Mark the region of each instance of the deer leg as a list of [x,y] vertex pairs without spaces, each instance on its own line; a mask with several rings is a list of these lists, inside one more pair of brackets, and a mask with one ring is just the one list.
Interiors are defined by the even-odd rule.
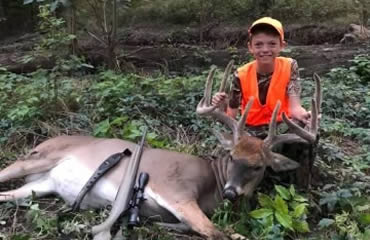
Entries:
[[0,171],[0,182],[4,182],[9,180],[12,179],[26,176],[31,174],[43,172],[55,167],[59,159],[33,159],[31,160],[18,160],[9,166],[4,169]]
[[21,187],[17,189],[4,192],[0,192],[0,202],[10,201],[14,201],[19,199],[23,199],[32,196],[33,191],[37,196],[43,196],[52,193],[54,189],[54,185],[52,181],[49,177],[45,176],[45,177],[39,179],[35,181],[28,183]]
[[180,221],[186,223],[194,231],[205,237],[209,240],[225,240],[229,239],[225,234],[216,229],[216,228],[199,207],[195,201],[176,203],[176,206],[174,208],[176,212],[176,216],[178,216]]

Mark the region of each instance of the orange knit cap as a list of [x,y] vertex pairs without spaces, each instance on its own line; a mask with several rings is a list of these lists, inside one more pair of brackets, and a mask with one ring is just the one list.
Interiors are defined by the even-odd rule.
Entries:
[[270,17],[264,17],[255,21],[251,26],[248,31],[250,36],[251,34],[251,29],[257,25],[260,24],[267,24],[273,27],[277,30],[280,35],[280,39],[282,43],[284,40],[284,32],[283,27],[280,21],[277,20]]

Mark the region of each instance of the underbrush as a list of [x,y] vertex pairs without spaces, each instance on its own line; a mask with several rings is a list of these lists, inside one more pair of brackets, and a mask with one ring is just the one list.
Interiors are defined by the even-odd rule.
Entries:
[[[198,155],[209,154],[211,149],[216,149],[217,142],[208,130],[218,126],[196,116],[195,108],[203,93],[206,75],[168,78],[164,76],[154,77],[146,77],[103,70],[96,74],[82,77],[71,77],[71,75],[61,75],[56,78],[57,85],[50,82],[50,72],[43,70],[24,75],[13,74],[1,68],[0,83],[0,165],[15,159],[18,155],[46,138],[62,134],[80,134],[127,139],[137,142],[141,135],[143,127],[150,127],[146,142],[153,147],[172,149]],[[321,127],[320,132],[321,137],[316,166],[324,177],[321,182],[309,192],[299,192],[294,185],[275,186],[275,191],[269,192],[259,189],[258,197],[252,210],[245,200],[235,206],[225,202],[217,210],[212,219],[220,228],[227,232],[243,234],[254,239],[370,239],[370,228],[370,173],[370,125],[370,56],[362,55],[354,58],[351,68],[335,68],[322,78],[323,95]],[[32,239],[42,236],[58,236],[55,222],[56,212],[51,212],[34,201],[25,208],[29,216],[27,223],[34,232],[22,232],[24,222],[17,222],[11,227],[11,218],[5,216],[18,215],[7,205],[1,205],[0,227],[5,226],[0,236],[5,238],[14,236],[10,239]],[[104,210],[99,213],[87,211],[69,217],[62,224],[63,231],[74,234],[79,239],[85,239],[87,235],[85,231],[88,224],[101,220],[106,214]],[[308,108],[313,89],[313,82],[309,79],[303,79],[303,103]],[[141,232],[148,235],[152,239],[168,239],[175,238],[165,232],[157,231],[159,235],[153,236],[153,231],[142,227]],[[221,79],[220,72],[215,78]]]
[[195,107],[201,97],[206,76],[177,77],[169,79],[163,76],[157,77],[144,77],[132,74],[122,74],[111,71],[103,71],[95,75],[88,75],[81,78],[63,77],[58,78],[57,97],[55,86],[49,80],[51,74],[44,70],[25,75],[12,74],[3,69],[0,78],[0,127],[1,134],[0,143],[9,146],[23,146],[32,143],[36,143],[53,136],[63,134],[85,134],[103,137],[115,137],[137,141],[141,135],[143,126],[149,126],[149,132],[147,138],[148,143],[154,147],[172,148],[190,145],[202,139],[207,139],[209,127],[205,119],[199,119],[195,113]]

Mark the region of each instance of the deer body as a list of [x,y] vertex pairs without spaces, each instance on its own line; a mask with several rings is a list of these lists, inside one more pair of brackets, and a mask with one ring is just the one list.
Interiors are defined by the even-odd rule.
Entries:
[[[14,198],[22,198],[30,196],[32,189],[38,196],[55,193],[62,197],[66,202],[72,204],[83,186],[103,161],[111,155],[127,148],[133,151],[136,145],[131,142],[118,139],[103,139],[86,136],[59,136],[43,143],[36,147],[26,156],[0,172],[0,183],[13,178],[27,176],[26,180],[31,186],[25,186],[17,190],[1,194],[0,201]],[[215,196],[213,206],[217,200],[216,184],[211,184],[215,182],[215,177],[209,164],[206,160],[191,155],[159,149],[146,148],[143,153],[139,172],[144,171],[150,173],[150,180],[147,188],[148,196],[159,194],[163,198],[171,198],[175,201],[180,201],[188,199],[195,199],[201,202],[200,193],[209,192],[209,198],[203,200],[204,209],[212,209],[213,205],[207,208],[206,203]],[[95,207],[93,208],[103,207],[113,202],[125,168],[125,157],[119,164],[106,174],[93,188],[87,195],[82,203],[82,208]],[[54,164],[40,168],[43,158],[53,159]],[[182,194],[174,196],[173,192],[166,193],[166,189],[158,188],[158,184],[164,185],[170,189]],[[51,148],[56,142],[63,146],[59,151]],[[35,189],[35,180],[39,185]],[[14,169],[19,169],[15,175]],[[185,190],[191,188],[191,193]],[[43,170],[38,172],[39,168]]]
[[[315,142],[318,125],[317,117],[321,101],[319,78],[315,76],[316,84],[316,98],[312,102],[312,117],[309,131],[301,128],[283,115],[284,120],[294,134],[276,135],[276,117],[281,103],[277,103],[272,115],[267,138],[263,140],[251,136],[243,130],[246,117],[253,102],[252,98],[248,103],[241,119],[237,121],[229,117],[217,107],[210,105],[211,89],[214,70],[208,76],[204,96],[197,107],[197,113],[201,116],[210,116],[228,126],[233,132],[231,139],[222,134],[215,133],[224,147],[230,153],[226,156],[212,161],[194,156],[166,150],[145,148],[142,155],[139,172],[147,172],[150,176],[149,181],[144,193],[146,200],[141,207],[141,215],[148,217],[158,216],[157,220],[167,223],[174,223],[179,222],[208,239],[217,240],[228,239],[224,234],[217,230],[207,217],[211,214],[223,197],[233,200],[242,195],[251,195],[256,187],[262,179],[266,167],[270,167],[277,171],[283,171],[297,168],[299,164],[288,158],[271,150],[274,145],[284,142]],[[113,154],[120,152],[127,148],[133,152],[137,145],[131,142],[118,139],[107,139],[84,136],[60,136],[48,140],[31,150],[29,154],[18,160],[0,172],[0,183],[19,177],[26,177],[27,184],[17,189],[4,192],[0,192],[0,202],[25,198],[31,196],[33,190],[39,196],[55,193],[64,199],[67,203],[72,204],[86,182],[103,161]],[[81,204],[82,209],[92,207],[96,208],[103,207],[113,202],[125,171],[127,159],[123,158],[121,162],[100,179],[86,196]],[[231,64],[229,64],[225,72],[224,78],[221,84],[221,92],[225,87],[225,82],[230,73]]]
[[[50,194],[57,194],[69,204],[73,204],[79,192],[98,166],[111,155],[127,148],[133,151],[136,145],[131,142],[118,139],[103,139],[84,136],[60,136],[44,142],[32,150],[28,154],[0,172],[0,183],[14,178],[26,176],[26,184],[18,189],[0,193],[0,201],[7,201],[15,199],[20,199],[31,196],[33,190],[38,197]],[[182,212],[195,218],[189,222],[205,221],[207,215],[211,214],[221,199],[220,195],[217,191],[216,177],[208,161],[191,155],[159,149],[146,148],[143,153],[139,171],[149,172],[150,180],[144,193],[147,200],[143,202],[141,214],[146,217],[160,216],[160,221],[172,223],[182,221],[187,218]],[[102,178],[96,184],[86,196],[81,204],[81,208],[100,208],[112,203],[115,198],[125,167],[126,158],[123,158],[119,164],[112,169]],[[52,160],[52,164],[44,165],[45,159]],[[195,229],[201,233],[203,229]],[[56,149],[56,144],[61,147]],[[209,221],[208,226],[212,226]]]

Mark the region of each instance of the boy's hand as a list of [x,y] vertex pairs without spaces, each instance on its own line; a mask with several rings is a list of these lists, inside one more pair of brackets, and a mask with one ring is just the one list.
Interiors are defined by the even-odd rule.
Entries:
[[311,116],[311,112],[305,110],[304,108],[300,107],[300,108],[292,110],[291,112],[291,116],[292,118],[297,120],[301,122],[305,125],[307,125],[310,121]]
[[[306,111],[303,107],[301,111],[296,111],[293,113],[292,111],[291,116],[292,118],[297,120],[301,122],[306,126],[307,125],[311,122],[311,111]],[[321,114],[320,113],[317,117],[319,122],[320,122],[321,118]]]
[[[309,124],[311,121],[311,111],[307,111],[301,106],[299,97],[298,97],[293,96],[289,98],[290,102],[290,108],[291,118],[297,120],[305,125]],[[321,117],[321,115],[320,113],[317,117],[319,122],[321,118]]]
[[227,94],[224,92],[217,92],[212,98],[211,104],[218,107],[222,105],[226,100],[227,98]]

